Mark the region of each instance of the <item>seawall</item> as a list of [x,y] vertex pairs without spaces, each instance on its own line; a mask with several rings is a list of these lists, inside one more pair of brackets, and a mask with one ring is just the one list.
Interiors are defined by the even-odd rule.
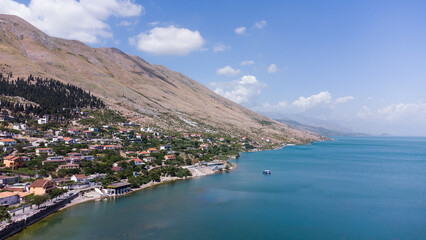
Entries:
[[31,216],[19,221],[13,222],[9,224],[1,230],[0,231],[0,239],[2,240],[15,234],[21,231],[32,224],[49,215],[57,211],[64,206],[69,203],[79,195],[79,192],[77,192],[65,199],[59,201],[53,205],[51,205],[40,211]]

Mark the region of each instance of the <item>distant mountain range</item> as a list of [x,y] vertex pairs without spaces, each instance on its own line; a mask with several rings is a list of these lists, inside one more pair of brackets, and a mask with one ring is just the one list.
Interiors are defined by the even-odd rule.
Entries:
[[332,137],[335,136],[370,136],[367,134],[363,133],[349,132],[351,131],[335,130],[326,128],[307,125],[301,123],[293,120],[283,119],[279,119],[281,120],[276,120],[287,125],[290,127],[304,131],[307,131],[318,134],[322,136]]
[[163,66],[150,64],[138,56],[129,55],[115,48],[93,48],[79,41],[69,40],[48,36],[24,20],[16,16],[8,15],[0,15],[0,72],[7,74],[12,72],[14,77],[26,77],[30,74],[36,77],[51,78],[80,87],[103,100],[108,107],[118,111],[130,120],[136,121],[144,125],[169,130],[184,132],[198,131],[225,134],[233,136],[246,136],[254,139],[269,138],[276,142],[292,142],[301,143],[309,141],[315,141],[324,139],[317,134],[293,128],[247,109],[218,95],[206,87],[178,72],[173,71]]

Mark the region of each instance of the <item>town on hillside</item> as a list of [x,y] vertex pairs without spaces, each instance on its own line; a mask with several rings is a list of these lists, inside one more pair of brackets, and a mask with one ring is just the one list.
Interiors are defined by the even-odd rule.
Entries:
[[[135,122],[130,122],[114,111],[106,109],[99,100],[82,92],[52,81],[54,87],[52,97],[57,89],[66,92],[78,91],[86,100],[83,105],[80,101],[60,109],[34,97],[30,103],[28,100],[30,91],[14,92],[23,98],[21,99],[8,95],[6,90],[0,98],[0,180],[0,221],[10,221],[14,219],[22,219],[56,202],[58,198],[79,195],[80,200],[86,200],[95,194],[99,197],[109,197],[123,194],[161,182],[211,174],[232,169],[233,164],[226,160],[239,157],[239,152],[255,150],[260,144],[246,137],[223,136],[211,133],[189,133],[169,132],[140,125]],[[22,79],[19,85],[32,88]],[[26,111],[31,107],[38,112]],[[270,139],[265,138],[263,142],[268,143]],[[10,86],[9,91],[15,91]]]

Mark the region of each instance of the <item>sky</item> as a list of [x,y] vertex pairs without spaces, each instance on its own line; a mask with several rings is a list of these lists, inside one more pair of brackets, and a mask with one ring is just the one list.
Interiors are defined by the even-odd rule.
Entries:
[[355,1],[328,0],[320,1],[272,1],[237,1],[149,0],[143,1],[121,0],[0,0],[0,13],[12,14],[20,16],[51,36],[79,40],[93,47],[116,47],[130,54],[139,56],[153,64],[160,64],[191,77],[217,93],[250,109],[276,119],[291,119],[310,124],[373,134],[387,133],[402,136],[426,136],[426,1],[361,0]]

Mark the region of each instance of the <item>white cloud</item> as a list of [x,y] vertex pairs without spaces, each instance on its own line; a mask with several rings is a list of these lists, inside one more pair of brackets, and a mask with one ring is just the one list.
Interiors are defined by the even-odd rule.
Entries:
[[426,120],[426,103],[400,103],[396,104],[392,104],[377,110],[377,114],[382,117],[390,121],[411,118],[421,118]]
[[292,103],[292,106],[296,107],[297,109],[298,110],[302,112],[319,105],[327,105],[331,103],[331,94],[327,91],[323,91],[319,93],[306,98],[301,96],[300,98]]
[[240,65],[242,66],[251,65],[255,63],[253,60],[244,60],[246,61],[242,61]]
[[200,50],[204,44],[204,39],[198,31],[194,31],[184,28],[178,28],[172,25],[168,27],[156,27],[150,30],[149,33],[141,33],[133,38],[129,39],[130,43],[136,45],[138,49],[146,52],[155,54],[160,55],[186,55],[191,52],[196,50]]
[[242,26],[243,27],[239,27],[234,30],[236,34],[239,34],[240,35],[245,33],[246,31],[246,27]]
[[276,73],[278,70],[277,66],[275,65],[277,64],[271,64],[268,68],[268,73]]
[[422,121],[422,122],[426,121],[426,103],[418,102],[420,103],[399,103],[391,104],[381,108],[378,108],[375,110],[370,109],[369,107],[364,105],[361,109],[357,114],[358,118],[383,121],[390,122],[401,122],[401,120],[408,122]]
[[240,104],[244,104],[250,106],[254,106],[258,97],[260,94],[262,89],[267,86],[266,84],[261,82],[257,80],[255,76],[245,75],[239,80],[228,83],[223,84],[219,83],[215,83],[211,84],[216,87],[214,91],[218,94],[230,100]]
[[354,97],[352,96],[344,96],[346,97],[337,98],[335,101],[335,103],[339,104],[341,103],[345,103],[354,99]]
[[265,20],[262,20],[258,22],[255,22],[254,26],[259,29],[261,29],[265,27],[267,23]]
[[236,75],[240,73],[240,70],[238,69],[233,69],[233,68],[229,66],[225,66],[225,67],[219,69],[215,72],[219,75],[232,76]]
[[222,44],[224,43],[220,43],[216,44],[213,48],[213,51],[216,52],[224,51],[229,49],[232,47]]
[[79,0],[81,1],[71,0],[62,1],[54,0],[31,0],[28,6],[17,2],[13,0],[2,0],[0,3],[0,13],[7,14],[12,14],[21,17],[43,31],[52,36],[78,40],[89,43],[94,43],[103,38],[111,38],[112,36],[107,20],[112,16],[120,18],[134,17],[143,14],[144,10],[141,4],[136,4],[132,1],[128,0]]
[[148,23],[148,25],[152,26],[156,26],[161,22],[157,21],[152,22]]

